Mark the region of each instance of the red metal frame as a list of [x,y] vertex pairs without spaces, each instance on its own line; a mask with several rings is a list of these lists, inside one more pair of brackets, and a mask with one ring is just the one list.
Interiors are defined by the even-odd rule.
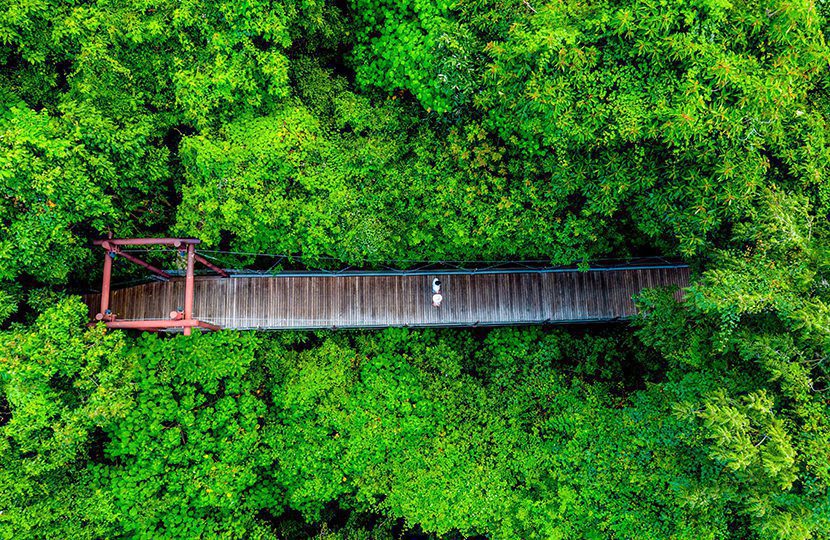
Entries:
[[222,329],[219,326],[194,319],[179,319],[174,321],[163,319],[147,319],[149,320],[131,321],[119,321],[117,320],[106,322],[107,327],[113,329],[129,329],[152,330],[160,330],[172,328],[183,328],[186,335],[190,335],[188,331],[194,327],[199,327],[216,331]]
[[223,277],[229,277],[229,274],[224,270],[210,262],[202,256],[195,254],[194,256],[195,260],[213,271]]
[[[184,320],[192,320],[192,312],[194,297],[194,275],[195,253],[194,244],[188,244],[186,254],[186,267],[185,290]],[[185,326],[183,331],[186,336],[191,334],[191,326]]]
[[[196,327],[211,330],[221,330],[219,326],[192,318],[193,310],[195,283],[194,266],[197,261],[223,277],[229,277],[229,274],[196,253],[195,246],[201,242],[197,239],[185,238],[109,239],[94,240],[93,245],[101,246],[105,251],[104,267],[101,294],[101,311],[94,317],[98,321],[103,321],[107,328],[116,329],[134,329],[150,331],[158,331],[166,329],[181,328],[185,335],[191,335],[192,328]],[[165,279],[174,279],[171,275],[131,254],[122,251],[121,246],[138,246],[141,245],[164,245],[176,248],[186,246],[185,302],[183,312],[176,310],[171,311],[170,320],[158,319],[134,321],[117,320],[117,315],[110,311],[112,263],[115,256],[120,256],[138,265],[143,267]]]
[[157,275],[167,280],[172,279],[171,275],[131,254],[124,252],[117,246],[113,246],[110,252],[122,257],[138,265],[143,267]]
[[108,244],[117,246],[152,245],[170,245],[174,247],[179,247],[184,244],[199,244],[201,241],[197,239],[189,238],[161,238],[115,239],[108,238],[93,241],[93,245],[103,245]]

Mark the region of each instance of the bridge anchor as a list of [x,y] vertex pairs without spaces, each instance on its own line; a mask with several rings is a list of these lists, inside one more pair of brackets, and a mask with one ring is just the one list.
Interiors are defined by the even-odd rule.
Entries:
[[[194,266],[197,261],[223,277],[229,277],[228,273],[196,253],[195,248],[201,240],[190,238],[179,238],[115,239],[109,238],[94,241],[93,244],[100,246],[105,250],[105,256],[102,282],[100,310],[95,316],[95,321],[102,321],[109,329],[132,329],[150,331],[157,331],[181,328],[184,335],[191,335],[192,328],[202,328],[208,330],[221,330],[219,326],[193,318],[193,308],[195,283]],[[115,258],[119,256],[152,272],[165,280],[173,279],[171,275],[139,258],[122,250],[123,246],[142,246],[145,245],[163,245],[179,249],[184,247],[183,253],[186,258],[185,291],[184,306],[170,312],[170,319],[121,320],[110,310],[112,265]]]

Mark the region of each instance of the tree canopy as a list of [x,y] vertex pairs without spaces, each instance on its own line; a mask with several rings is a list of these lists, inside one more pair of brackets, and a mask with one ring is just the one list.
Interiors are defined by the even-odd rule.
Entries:
[[[813,0],[725,1],[578,0],[325,1],[9,0],[0,14],[0,538],[462,538],[830,539],[830,242],[828,6]],[[577,327],[290,333],[218,333],[187,338],[114,332],[87,326],[86,308],[73,293],[93,289],[101,271],[89,241],[105,236],[191,236],[216,249],[289,255],[311,267],[331,260],[363,268],[414,261],[543,259],[559,265],[656,254],[681,259],[693,266],[692,283],[678,302],[672,290],[648,290],[637,298],[640,314],[631,324]]]

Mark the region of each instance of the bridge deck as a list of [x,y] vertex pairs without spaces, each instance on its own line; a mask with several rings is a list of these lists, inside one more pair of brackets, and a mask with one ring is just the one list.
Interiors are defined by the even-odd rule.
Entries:
[[[219,278],[199,276],[195,283],[194,318],[231,329],[269,329],[370,328],[396,326],[473,326],[607,321],[628,318],[637,312],[631,297],[645,288],[674,285],[682,287],[688,286],[689,268],[684,266],[658,266],[633,269],[599,269],[583,272],[572,270],[521,270],[514,272],[462,272],[401,274],[397,273],[362,275],[317,275]],[[154,282],[112,291],[110,307],[120,320],[167,319],[171,311],[183,304],[184,282],[178,278],[165,282]],[[433,277],[441,278],[444,300],[440,309],[431,306],[431,284]],[[89,295],[87,299],[93,316],[98,310],[99,295]]]

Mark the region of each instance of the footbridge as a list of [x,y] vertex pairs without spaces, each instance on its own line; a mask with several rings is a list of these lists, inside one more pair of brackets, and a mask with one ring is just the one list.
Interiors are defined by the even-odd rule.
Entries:
[[[405,270],[282,271],[257,273],[228,270],[209,260],[210,254],[197,252],[198,239],[108,239],[95,242],[105,249],[104,276],[101,293],[85,296],[92,318],[114,328],[149,330],[182,330],[189,334],[192,328],[254,330],[409,327],[460,327],[603,322],[629,319],[638,312],[632,298],[646,288],[676,286],[678,299],[689,281],[689,266],[657,259],[611,263],[580,270],[572,267],[545,267],[538,262],[528,263],[511,262],[468,268],[431,264]],[[179,252],[186,262],[182,271],[161,270],[134,255],[126,247],[138,245],[166,246]],[[112,264],[119,256],[144,267],[157,277],[157,281],[114,289],[111,284]],[[433,281],[439,279],[442,298],[439,308],[433,305]],[[196,275],[194,268],[198,261],[216,275]]]

